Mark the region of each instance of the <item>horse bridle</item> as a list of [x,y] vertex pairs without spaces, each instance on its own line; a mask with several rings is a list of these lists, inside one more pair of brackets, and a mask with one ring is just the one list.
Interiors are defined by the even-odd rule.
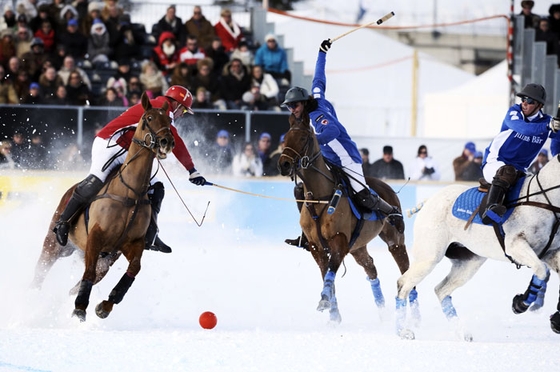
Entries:
[[148,131],[144,136],[143,140],[139,140],[135,138],[131,140],[143,148],[149,149],[149,150],[153,151],[163,146],[167,146],[166,139],[158,135],[163,131],[167,131],[171,132],[171,128],[169,127],[160,128],[158,131],[154,131],[150,126],[148,120],[146,119],[146,115],[142,115],[142,126],[147,127]]

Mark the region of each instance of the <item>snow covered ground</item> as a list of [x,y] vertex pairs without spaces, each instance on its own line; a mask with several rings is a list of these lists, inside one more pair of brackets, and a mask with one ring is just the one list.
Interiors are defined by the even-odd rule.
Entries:
[[[2,256],[0,266],[0,371],[331,371],[335,370],[356,371],[555,371],[560,361],[558,350],[560,336],[551,332],[548,317],[556,310],[559,277],[552,275],[544,310],[515,316],[510,309],[512,296],[526,289],[531,274],[528,269],[516,270],[511,264],[489,261],[472,281],[455,293],[454,300],[458,312],[475,337],[471,344],[458,340],[443,315],[432,290],[449,268],[445,261],[418,287],[423,320],[413,341],[400,340],[394,333],[394,299],[398,269],[379,239],[371,243],[370,252],[375,259],[388,306],[381,314],[375,306],[369,285],[361,268],[350,257],[345,261],[347,272],[341,269],[337,278],[337,293],[343,322],[337,326],[328,323],[328,314],[315,311],[322,286],[318,268],[308,252],[286,246],[279,237],[290,237],[299,232],[293,217],[284,213],[283,202],[263,203],[261,199],[236,194],[223,190],[185,186],[189,192],[182,195],[188,205],[194,207],[194,215],[199,218],[198,204],[211,200],[215,212],[199,229],[182,208],[176,195],[168,191],[161,217],[162,238],[175,249],[171,255],[145,251],[142,270],[121,304],[117,305],[106,320],[94,316],[93,307],[107,296],[125,270],[125,260],[117,262],[108,275],[92,292],[87,322],[82,323],[70,316],[75,298],[67,292],[81,277],[83,266],[77,255],[60,260],[53,268],[41,291],[28,289],[56,198],[45,191],[41,198],[27,201],[16,208],[0,207],[0,231]],[[269,233],[271,226],[264,226],[240,209],[232,209],[234,199],[247,204],[247,208],[262,207],[277,218],[277,233]],[[218,316],[218,325],[212,330],[204,330],[198,324],[198,316],[209,309]],[[240,219],[250,221],[255,228],[242,231],[237,228]]]

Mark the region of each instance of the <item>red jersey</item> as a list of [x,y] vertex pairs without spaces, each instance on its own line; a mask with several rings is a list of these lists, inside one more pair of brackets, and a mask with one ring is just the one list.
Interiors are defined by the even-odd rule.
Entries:
[[[135,130],[144,112],[141,102],[128,109],[110,122],[103,128],[99,132],[96,136],[107,140],[116,132],[124,128],[132,128],[126,132],[116,141],[118,145],[128,150],[134,134]],[[175,146],[173,150],[173,154],[186,169],[190,171],[195,167],[190,154],[184,142],[178,133],[174,125],[171,125],[171,130],[175,140]],[[150,101],[153,107],[157,108],[161,108],[166,101],[170,104],[167,113],[169,115],[171,111],[171,99],[164,96],[160,96]]]

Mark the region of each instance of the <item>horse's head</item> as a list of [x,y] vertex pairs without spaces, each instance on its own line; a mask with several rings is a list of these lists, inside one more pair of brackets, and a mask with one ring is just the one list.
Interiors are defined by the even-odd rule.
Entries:
[[168,104],[166,101],[161,108],[153,108],[148,95],[144,92],[141,98],[142,106],[145,112],[140,120],[135,136],[136,142],[140,145],[151,150],[158,158],[165,159],[168,153],[172,151],[175,145],[175,141],[171,129],[171,117],[167,114]]
[[289,119],[290,123],[290,129],[286,134],[284,140],[284,149],[278,161],[278,168],[283,176],[293,176],[296,171],[301,168],[306,169],[321,151],[315,149],[315,136],[313,130],[309,124],[309,118],[307,117],[302,120],[297,120],[292,114]]

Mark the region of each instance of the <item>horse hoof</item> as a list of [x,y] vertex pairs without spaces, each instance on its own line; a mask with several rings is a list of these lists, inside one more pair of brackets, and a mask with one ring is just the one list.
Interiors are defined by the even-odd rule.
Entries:
[[415,335],[413,331],[409,329],[401,329],[397,331],[398,336],[402,339],[409,340],[413,340],[415,339]]
[[322,299],[319,303],[318,308],[317,306],[317,311],[321,311],[321,312],[325,310],[329,310],[331,308],[331,304],[328,300]]
[[86,320],[86,311],[81,309],[74,309],[72,316],[76,316],[80,321],[81,322],[85,322]]
[[107,301],[103,301],[97,305],[95,309],[96,313],[96,314],[99,318],[103,319],[107,318],[110,313],[112,309],[108,310],[104,308],[104,303]]
[[525,312],[526,312],[529,307],[523,300],[524,295],[522,294],[518,294],[513,298],[512,305],[512,311],[516,314],[521,314]]
[[560,312],[556,311],[550,318],[551,328],[555,333],[560,334]]

